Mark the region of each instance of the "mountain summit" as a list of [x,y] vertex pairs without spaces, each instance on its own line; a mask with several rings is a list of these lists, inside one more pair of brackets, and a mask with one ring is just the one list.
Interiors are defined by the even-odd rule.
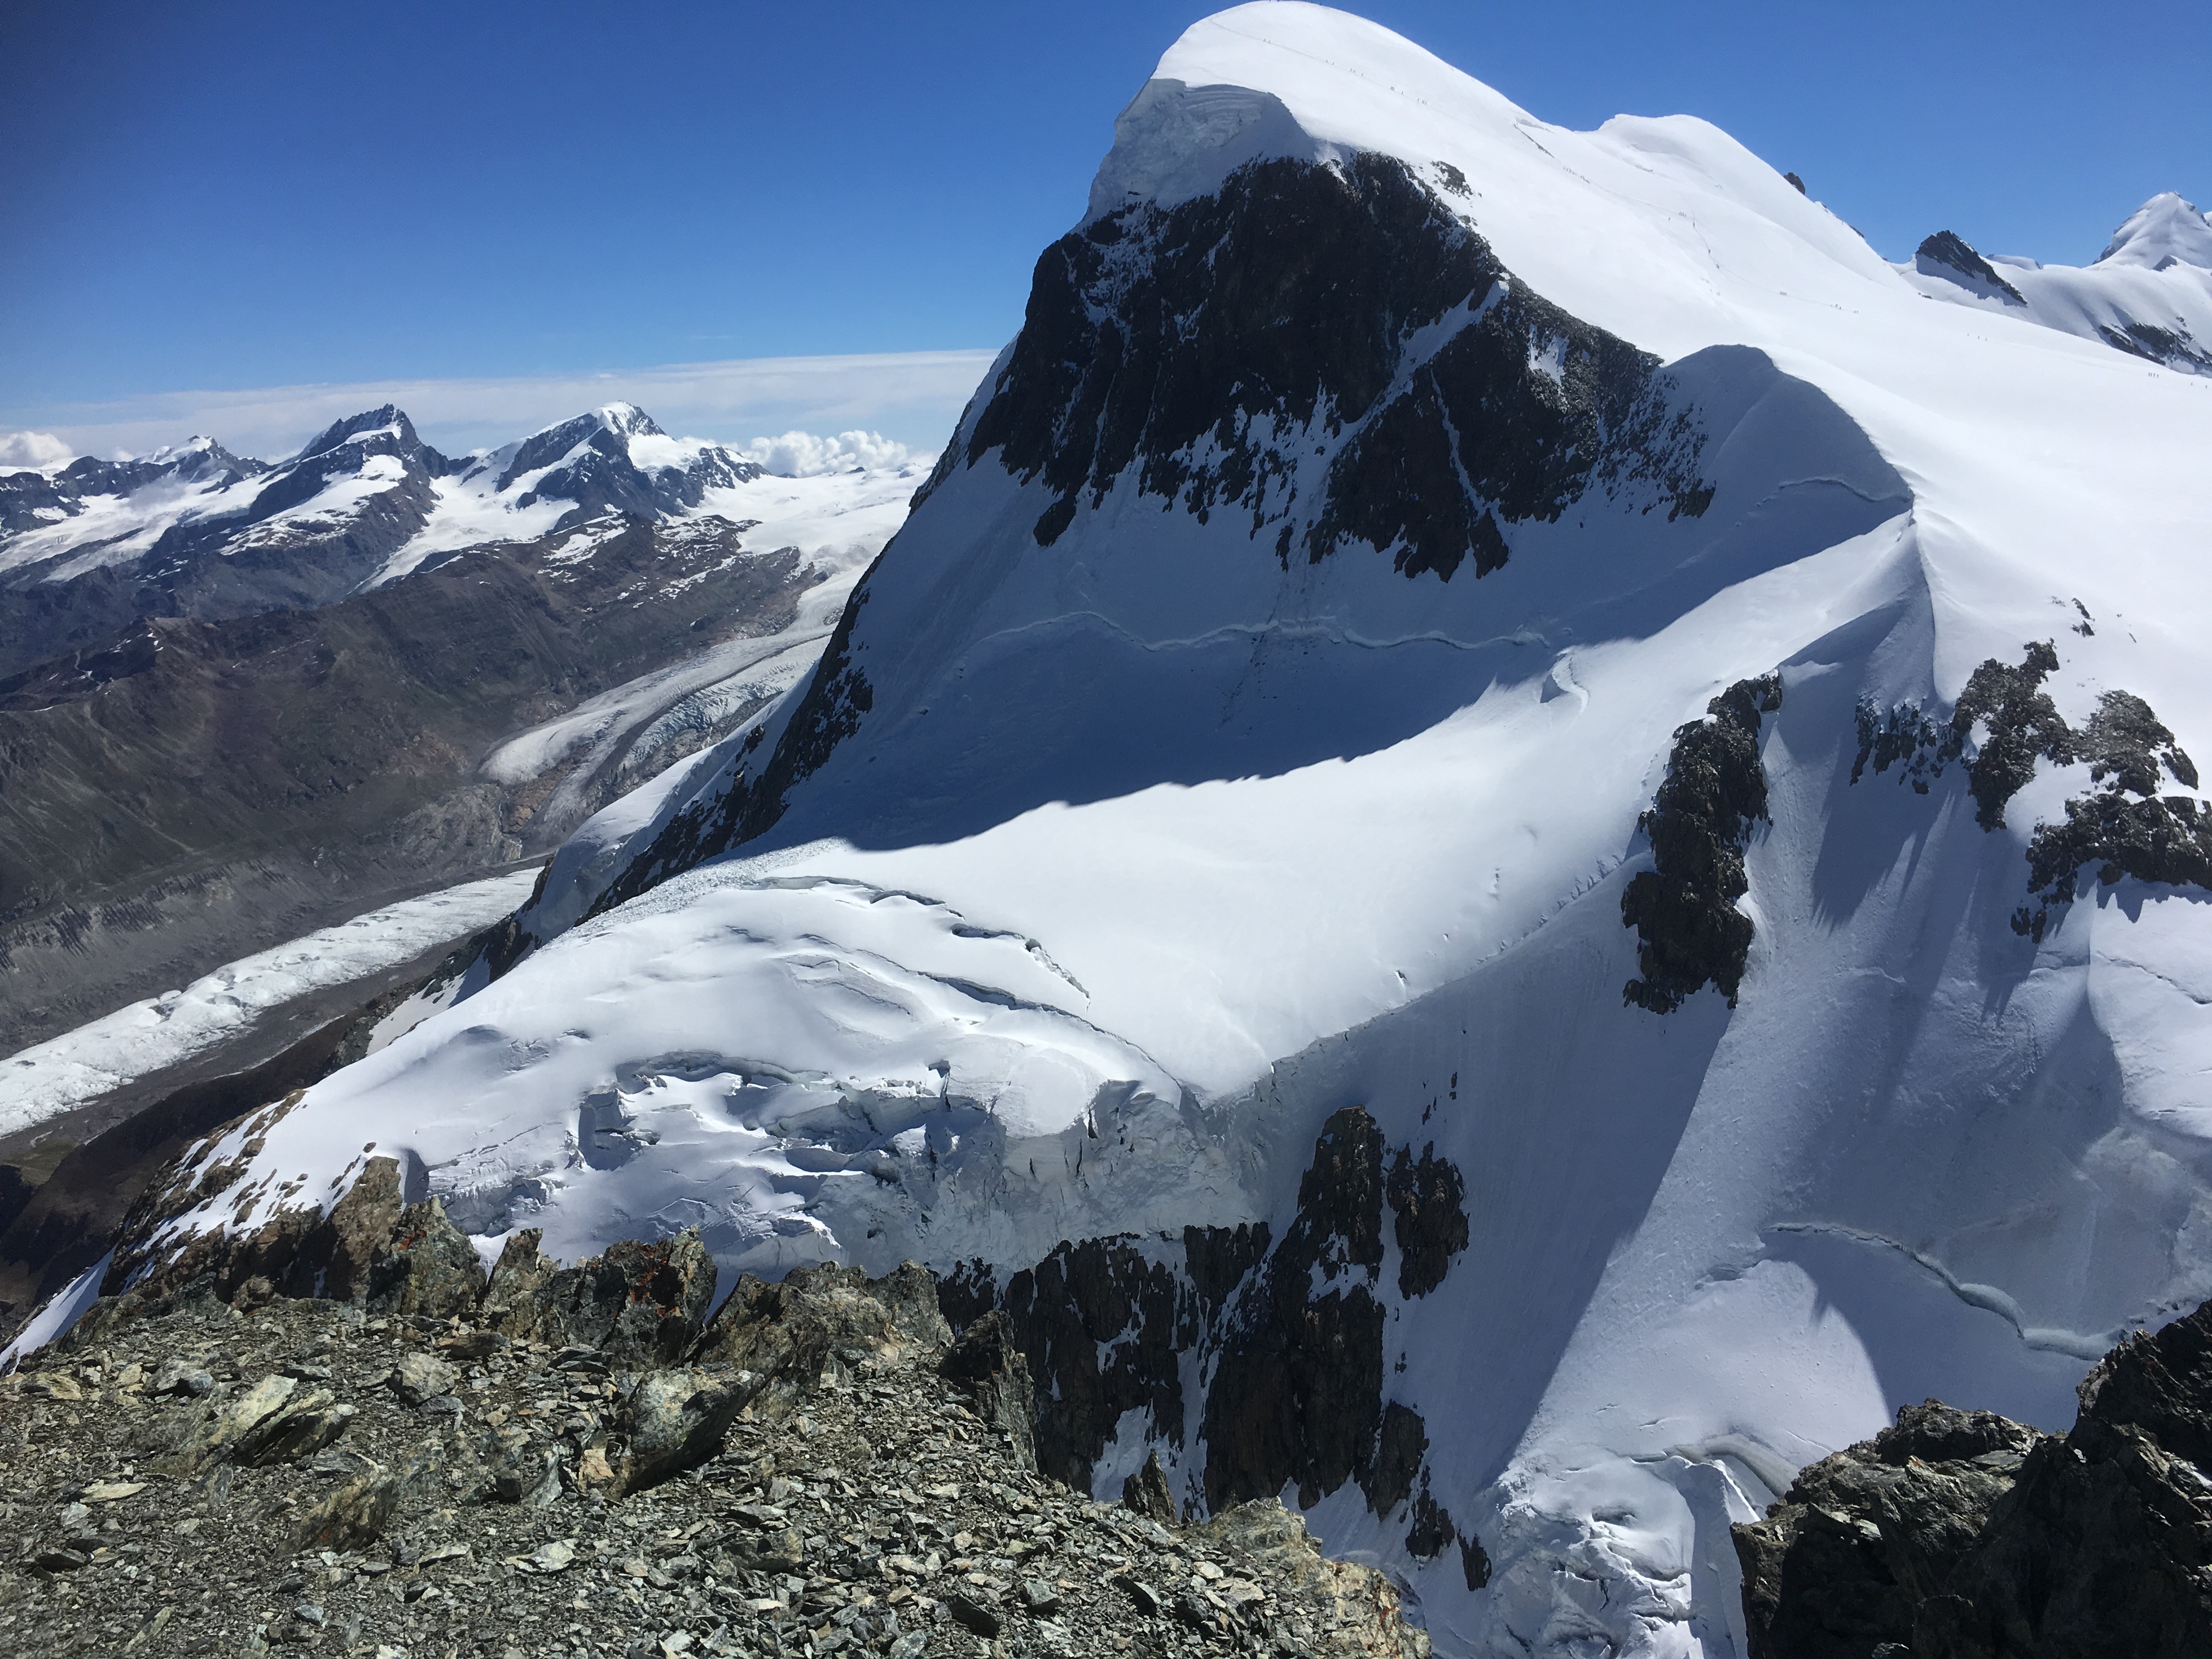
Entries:
[[928,1261],[956,1325],[1000,1314],[1038,1380],[1040,1464],[1106,1492],[1157,1457],[1188,1509],[1291,1493],[1325,1544],[1402,1574],[1446,1652],[1671,1655],[1744,1651],[1731,1524],[1756,1522],[1806,1468],[1930,1394],[2063,1429],[2087,1366],[2120,1336],[2212,1293],[2197,1233],[2212,1200],[2212,1129],[2197,1084],[2212,1034],[2212,828],[2192,755],[2212,743],[2203,526],[2212,520],[2212,385],[1968,295],[1946,304],[1724,132],[1687,117],[1557,128],[1375,24],[1311,5],[1256,4],[1194,25],[1125,111],[1079,223],[1039,257],[1026,311],[897,536],[854,591],[810,678],[708,752],[586,823],[443,1014],[190,1155],[106,1284],[250,1261],[274,1277],[378,1147],[492,1255],[528,1243],[566,1260],[694,1226],[725,1267]]

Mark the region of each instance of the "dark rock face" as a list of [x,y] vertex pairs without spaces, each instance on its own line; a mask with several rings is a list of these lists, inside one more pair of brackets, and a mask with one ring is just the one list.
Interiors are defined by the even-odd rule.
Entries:
[[234,1186],[245,1162],[256,1155],[265,1134],[302,1097],[297,1091],[248,1120],[243,1155],[228,1164],[210,1164],[212,1139],[148,1188],[127,1219],[102,1287],[103,1294],[158,1297],[207,1276],[221,1300],[266,1301],[270,1296],[317,1297],[362,1304],[374,1297],[386,1309],[436,1317],[473,1307],[483,1283],[474,1250],[434,1199],[410,1206],[403,1202],[400,1165],[392,1158],[365,1156],[357,1177],[326,1214],[313,1206],[289,1207],[292,1189],[277,1188],[269,1215],[257,1226],[248,1225],[270,1194],[257,1191],[239,1194],[229,1233],[201,1235],[173,1254],[155,1241],[163,1220]]
[[2212,374],[2212,348],[2185,331],[2139,321],[2130,321],[2124,325],[2100,325],[2098,331],[2106,343],[2124,352],[2185,373]]
[[1149,1455],[1143,1467],[1124,1480],[1121,1497],[1123,1505],[1168,1528],[1181,1525],[1182,1517],[1179,1505],[1176,1503],[1156,1451]]
[[1423,1297],[1443,1282],[1452,1257],[1466,1249],[1469,1237],[1463,1180],[1455,1165],[1435,1156],[1431,1142],[1415,1162],[1408,1147],[1401,1148],[1392,1160],[1385,1190],[1395,1217],[1395,1237],[1401,1255],[1397,1284],[1402,1296]]
[[2051,1437],[1985,1412],[1961,1412],[1934,1401],[1902,1410],[1893,1428],[1807,1468],[1765,1520],[1735,1528],[1753,1659],[1826,1659],[1894,1652],[1921,1659],[2043,1659],[2197,1655],[2212,1650],[2212,1495],[2199,1460],[2212,1457],[2212,1304],[2154,1334],[2132,1336],[2102,1360],[2081,1387],[2081,1413],[2067,1437]]
[[[1655,361],[1516,288],[1487,249],[1402,162],[1363,155],[1341,172],[1287,161],[1255,163],[1233,174],[1218,194],[1164,210],[1146,204],[1115,212],[1060,240],[1039,259],[1021,337],[966,446],[969,466],[994,450],[1018,477],[1042,477],[1057,498],[1035,526],[1040,545],[1056,540],[1087,492],[1094,505],[1133,467],[1140,488],[1198,514],[1236,509],[1286,558],[1294,544],[1316,561],[1356,538],[1389,553],[1401,572],[1447,578],[1470,556],[1479,576],[1506,558],[1500,524],[1555,517],[1589,489],[1651,477],[1680,508],[1697,510],[1694,439],[1662,432],[1657,403],[1645,400]],[[1324,501],[1294,516],[1299,432],[1352,433],[1328,470]],[[1406,342],[1416,331],[1452,319],[1464,319],[1431,356],[1413,362]],[[1556,371],[1547,373],[1542,348],[1556,343]]]
[[[2063,763],[2076,758],[2077,738],[2041,687],[2045,678],[2059,667],[2051,641],[2027,644],[2020,665],[1987,659],[1971,675],[1949,720],[1940,726],[1914,705],[1901,705],[1885,713],[1863,702],[1856,713],[1859,746],[1850,780],[1858,783],[1870,760],[1878,775],[1898,763],[1916,791],[1923,794],[1948,765],[1965,759],[1978,822],[1985,830],[2003,827],[2005,805],[2032,777],[2039,757]],[[1986,734],[1978,745],[1973,736],[1978,726]]]
[[[1180,1497],[1184,1510],[1216,1514],[1295,1484],[1305,1506],[1355,1480],[1376,1516],[1406,1515],[1413,1553],[1426,1558],[1457,1544],[1474,1582],[1487,1582],[1487,1559],[1430,1494],[1427,1430],[1418,1411],[1384,1396],[1384,1207],[1393,1210],[1401,1255],[1397,1295],[1409,1302],[1433,1290],[1468,1239],[1462,1175],[1431,1147],[1389,1149],[1369,1113],[1353,1105],[1325,1122],[1279,1242],[1267,1225],[1185,1230],[1180,1240],[1103,1239],[1062,1244],[1046,1260],[1000,1282],[981,1261],[943,1280],[939,1300],[951,1325],[1018,1346],[1036,1382],[1036,1449],[1042,1472],[1083,1488],[1130,1411],[1143,1411],[1156,1443],[1205,1449],[1204,1482]],[[1134,1507],[1152,1502],[1140,1473]],[[1201,1397],[1187,1396],[1186,1376],[1200,1378]]]
[[744,1273],[706,1330],[696,1351],[702,1360],[738,1366],[805,1389],[840,1363],[854,1364],[868,1356],[892,1358],[944,1344],[951,1334],[939,1310],[937,1282],[927,1271],[909,1262],[881,1279],[871,1280],[858,1269],[830,1264],[794,1269],[776,1285]]
[[[1209,1510],[1279,1492],[1293,1482],[1305,1508],[1355,1476],[1370,1480],[1381,1423],[1384,1310],[1371,1291],[1381,1266],[1383,1137],[1363,1109],[1350,1106],[1330,1117],[1316,1145],[1315,1162],[1300,1182],[1297,1214],[1226,1322],[1200,1431],[1209,1447],[1205,1493]],[[1312,1294],[1316,1281],[1330,1287]]]
[[2005,804],[2032,778],[2038,757],[2063,763],[2074,758],[2074,735],[2040,684],[2059,665],[2054,647],[2047,641],[2027,645],[2021,663],[2015,667],[1990,658],[1974,671],[1959,700],[1939,759],[1957,758],[1977,723],[1988,733],[1968,767],[1970,790],[1977,805],[1977,820],[1985,830],[2003,826]]
[[1917,793],[1928,794],[1933,780],[1941,775],[1944,763],[1940,756],[1944,735],[1915,703],[1900,704],[1886,711],[1863,699],[1855,711],[1858,746],[1850,781],[1854,786],[1860,781],[1870,760],[1878,776],[1894,764],[1902,767],[1899,781],[1909,784]]
[[1677,729],[1666,778],[1638,826],[1651,841],[1656,868],[1638,873],[1626,886],[1621,901],[1624,924],[1638,930],[1640,977],[1627,981],[1623,1000],[1663,1015],[1710,982],[1735,1006],[1753,935],[1753,922],[1735,906],[1748,888],[1742,854],[1753,823],[1767,821],[1766,786],[1757,746],[1764,714],[1781,708],[1782,688],[1778,674],[1736,684],[1708,703],[1708,719]]
[[1942,277],[1980,296],[2001,298],[2006,305],[2025,307],[2025,299],[1977,251],[1954,233],[1946,230],[1926,238],[1916,252],[1915,265],[1923,274]]
[[1857,783],[1870,759],[1878,775],[1894,763],[1922,794],[1948,764],[1965,757],[1978,727],[1987,734],[1966,765],[1978,823],[1987,831],[2004,827],[2006,804],[2033,777],[2038,760],[2087,763],[2097,792],[2066,800],[2063,822],[2037,824],[2027,848],[2029,901],[2010,918],[2014,931],[2040,943],[2056,915],[2072,902],[2081,871],[2094,866],[2105,886],[2125,878],[2212,891],[2212,820],[2190,795],[2158,796],[2166,774],[2188,789],[2198,787],[2196,764],[2145,701],[2126,690],[2107,690],[2081,731],[2072,729],[2040,685],[2059,665],[2054,646],[2049,641],[2028,644],[2018,666],[1989,659],[1974,671],[1947,727],[1940,728],[1916,708],[1904,705],[1884,714],[1864,704],[1858,709],[1859,750],[1850,781]]
[[[1173,1272],[1121,1239],[1062,1244],[1033,1268],[1017,1271],[1000,1289],[982,1263],[971,1264],[946,1279],[941,1296],[946,1317],[963,1330],[994,1316],[1006,1319],[1012,1339],[1026,1356],[1039,1395],[1035,1435],[1040,1470],[1072,1485],[1085,1484],[1124,1412],[1142,1408],[1169,1437],[1180,1440],[1185,1430],[1185,1407],[1176,1352],[1196,1338],[1197,1318]],[[1226,1251],[1250,1246],[1249,1233],[1225,1242]]]
[[1031,1376],[1025,1356],[1014,1343],[1006,1315],[994,1310],[969,1327],[946,1351],[938,1367],[942,1376],[967,1387],[975,1404],[976,1414],[986,1423],[995,1426],[1005,1437],[1018,1458],[1030,1468],[1037,1466],[1034,1434],[1036,1404]]

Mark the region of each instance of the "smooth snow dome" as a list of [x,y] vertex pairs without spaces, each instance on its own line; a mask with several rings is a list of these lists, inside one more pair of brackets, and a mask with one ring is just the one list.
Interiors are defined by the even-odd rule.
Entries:
[[2212,270],[2212,216],[2203,213],[2177,193],[2168,191],[2154,197],[2119,227],[2097,263],[2163,269],[2175,262]]
[[[1423,1414],[1437,1495],[1490,1555],[1488,1586],[1468,1589],[1455,1553],[1425,1562],[1349,1483],[1309,1514],[1331,1550],[1369,1552],[1407,1577],[1443,1652],[1740,1656],[1731,1522],[1756,1516],[1799,1468],[1929,1394],[2063,1427],[2085,1366],[2118,1335],[2212,1295],[2211,934],[2198,896],[2129,881],[2087,890],[2040,943],[2015,933],[2029,836],[2090,787],[2087,765],[2044,766],[1986,832],[1954,766],[1923,795],[1854,763],[1861,708],[1948,715],[1976,665],[2056,640],[2050,696],[2078,728],[2107,690],[2140,695],[2196,753],[2210,751],[2212,386],[2069,332],[1938,302],[1726,133],[1686,116],[1556,128],[1376,24],[1310,5],[1259,4],[1194,25],[1124,112],[1083,216],[1206,194],[1248,161],[1395,156],[1534,295],[1662,358],[1668,411],[1700,423],[1710,509],[1674,517],[1626,497],[1514,526],[1510,561],[1482,579],[1401,576],[1381,549],[1280,561],[1236,510],[1198,517],[1124,475],[1082,498],[1050,548],[1032,532],[1053,491],[965,448],[1008,356],[988,376],[939,478],[864,580],[839,627],[870,691],[761,841],[595,915],[592,908],[654,836],[777,750],[798,696],[580,830],[525,919],[548,942],[505,976],[325,1081],[269,1133],[238,1193],[342,1176],[372,1138],[475,1231],[486,1257],[526,1224],[564,1257],[696,1224],[726,1267],[817,1260],[1030,1262],[1059,1239],[1288,1216],[1320,1122],[1349,1103],[1464,1174],[1471,1243],[1418,1304],[1387,1289],[1385,1395]],[[1747,852],[1754,939],[1738,1006],[1704,991],[1667,1017],[1622,1004],[1636,951],[1620,906],[1675,730],[1733,681],[1779,671],[1785,701],[1762,732],[1771,817]],[[1327,432],[1283,434],[1311,484]],[[1179,1486],[1199,1453],[1159,1448]]]

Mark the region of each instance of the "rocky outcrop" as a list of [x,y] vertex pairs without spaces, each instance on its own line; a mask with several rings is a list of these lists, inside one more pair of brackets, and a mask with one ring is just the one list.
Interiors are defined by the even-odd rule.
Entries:
[[512,1340],[603,1351],[612,1363],[672,1363],[691,1350],[714,1306],[717,1272],[694,1229],[659,1241],[618,1241],[600,1255],[565,1267],[542,1255],[538,1230],[525,1228],[509,1236],[484,1293],[484,1317],[490,1326]]
[[[1480,576],[1506,561],[1505,526],[1553,519],[1587,492],[1648,481],[1674,510],[1701,511],[1695,434],[1668,427],[1651,388],[1656,361],[1528,294],[1426,182],[1397,160],[1362,155],[1340,168],[1288,160],[1255,162],[1231,175],[1218,193],[1164,210],[1148,204],[1109,211],[1058,241],[1039,259],[1020,337],[955,464],[975,465],[994,450],[1016,477],[1042,479],[1054,498],[1034,527],[1040,545],[1055,542],[1086,496],[1095,506],[1120,478],[1196,514],[1237,513],[1282,556],[1317,561],[1355,541],[1384,552],[1405,575],[1449,578],[1465,562]],[[1319,491],[1300,479],[1301,434],[1339,439]]]
[[2066,1437],[2050,1436],[1989,1413],[1960,1411],[1935,1401],[1904,1408],[1890,1430],[1808,1467],[1764,1520],[1735,1528],[1752,1659],[2177,1659],[2212,1651],[2212,1303],[2156,1333],[2132,1336],[2100,1362],[2081,1387],[2081,1413]]
[[1914,266],[1923,274],[1944,279],[1979,297],[1999,299],[2007,306],[2025,307],[2027,302],[2021,294],[1981,255],[1956,234],[1947,230],[1928,236],[1916,251]]
[[917,1264],[908,1263],[872,1281],[857,1268],[831,1263],[794,1268],[780,1284],[743,1273],[697,1345],[699,1359],[746,1370],[763,1378],[762,1409],[779,1413],[826,1376],[870,1361],[896,1361],[944,1346],[951,1333],[939,1309],[936,1279]]
[[[233,1227],[179,1242],[165,1237],[164,1219],[209,1197],[231,1190],[267,1133],[302,1097],[296,1091],[247,1120],[240,1157],[224,1164],[212,1164],[214,1140],[200,1143],[198,1161],[181,1162],[136,1206],[102,1285],[105,1294],[152,1300],[206,1277],[217,1297],[252,1306],[277,1296],[328,1297],[380,1311],[439,1317],[473,1310],[485,1283],[474,1249],[434,1198],[411,1205],[402,1202],[399,1164],[392,1158],[364,1155],[356,1177],[328,1211],[289,1202],[297,1195],[289,1188],[240,1191],[233,1204]],[[251,1225],[265,1202],[271,1213]]]
[[[2028,643],[2018,665],[1988,659],[1972,672],[1948,723],[1940,727],[1916,707],[1905,704],[1884,713],[1863,704],[1858,712],[1859,748],[1850,781],[1858,782],[1870,760],[1877,775],[1894,763],[1922,794],[1949,763],[1965,760],[1978,823],[1987,831],[2004,827],[2007,804],[2033,777],[2039,761],[2087,763],[2096,791],[2065,800],[2062,821],[2035,825],[2027,851],[2029,900],[2010,919],[2014,931],[2040,944],[2054,918],[2073,902],[2081,872],[2093,866],[2105,886],[2124,878],[2212,891],[2212,818],[2190,794],[2158,794],[2166,776],[2194,791],[2199,775],[2191,757],[2144,699],[2122,690],[2106,690],[2082,729],[2071,727],[2041,685],[2060,665],[2053,643]],[[2092,631],[2086,611],[2077,631]]]
[[[940,1374],[1005,1380],[1020,1357],[982,1336],[951,1356],[918,1267],[878,1281],[818,1270],[783,1299],[755,1293],[726,1337],[784,1360],[785,1407],[766,1411],[767,1380],[721,1362],[612,1367],[601,1353],[507,1339],[477,1322],[370,1316],[356,1306],[277,1297],[249,1316],[213,1297],[209,1279],[182,1294],[118,1304],[0,1387],[0,1437],[34,1448],[0,1508],[0,1621],[12,1651],[43,1654],[258,1652],[555,1653],[598,1659],[805,1653],[861,1659],[973,1659],[981,1632],[1003,1650],[1076,1659],[1273,1651],[1347,1659],[1425,1659],[1429,1645],[1382,1571],[1323,1559],[1297,1517],[1265,1501],[1174,1532],[1131,1506],[1102,1504],[1035,1474],[985,1413],[984,1395]],[[315,1448],[271,1431],[324,1395],[342,1415],[337,1437]],[[392,1382],[396,1373],[448,1387],[412,1401]],[[241,1454],[257,1433],[270,1455]]]
[[969,1389],[978,1417],[1001,1432],[1017,1461],[1031,1468],[1037,1466],[1035,1442],[1036,1399],[1026,1358],[1013,1343],[1010,1325],[1003,1313],[994,1310],[972,1324],[946,1351],[939,1366],[940,1375]]
[[1753,824],[1767,821],[1767,791],[1758,747],[1763,716],[1781,708],[1782,687],[1778,674],[1737,683],[1708,703],[1708,719],[1686,724],[1675,732],[1666,777],[1638,825],[1651,844],[1655,867],[1635,875],[1622,890],[1623,924],[1638,930],[1639,976],[1626,982],[1624,1001],[1667,1014],[1709,982],[1735,1007],[1753,933],[1753,921],[1735,904],[1749,889],[1742,854]]
[[[1355,1481],[1374,1514],[1407,1527],[1408,1549],[1423,1559],[1459,1547],[1473,1585],[1487,1580],[1487,1558],[1431,1494],[1426,1425],[1413,1407],[1389,1396],[1382,1347],[1388,1301],[1416,1302],[1440,1284],[1468,1238],[1464,1176],[1431,1146],[1389,1148],[1370,1114],[1354,1105],[1327,1119],[1279,1240],[1266,1224],[1186,1229],[1178,1239],[1113,1238],[1062,1244],[1045,1261],[1000,1279],[981,1262],[969,1263],[944,1281],[940,1301],[955,1328],[1018,1348],[1036,1381],[1037,1464],[1051,1476],[1085,1487],[1130,1413],[1139,1413],[1155,1447],[1175,1448],[1205,1473],[1180,1490],[1164,1469],[1132,1474],[1129,1502],[1146,1513],[1218,1514],[1293,1487],[1303,1507]],[[1399,1252],[1396,1274],[1386,1276],[1385,1207]]]
[[1436,1155],[1431,1142],[1415,1161],[1408,1146],[1400,1148],[1392,1160],[1384,1189],[1394,1216],[1394,1235],[1401,1255],[1397,1283],[1402,1297],[1424,1297],[1443,1283],[1453,1258],[1468,1247],[1470,1228],[1464,1207],[1465,1184],[1457,1167]]

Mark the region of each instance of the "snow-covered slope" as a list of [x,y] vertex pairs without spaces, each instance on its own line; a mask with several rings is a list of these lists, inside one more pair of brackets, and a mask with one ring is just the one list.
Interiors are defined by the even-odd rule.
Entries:
[[1193,1502],[1285,1490],[1326,1540],[1404,1571],[1446,1652],[1741,1653],[1730,1521],[1754,1515],[1805,1463],[1929,1393],[2063,1426],[2075,1381],[2118,1332],[2212,1293],[2212,1126],[2194,1091],[2212,1032],[2211,862],[2189,749],[2212,741],[2200,642],[2212,629],[2212,384],[2073,336],[1940,304],[1726,134],[1686,117],[1554,128],[1381,27],[1315,6],[1244,5],[1193,27],[1121,117],[1081,224],[1041,259],[1029,309],[901,533],[857,587],[812,678],[721,746],[607,810],[565,848],[483,988],[197,1160],[242,1175],[118,1255],[116,1280],[345,1180],[372,1139],[495,1251],[521,1225],[560,1255],[696,1224],[726,1266],[921,1256],[1012,1314],[1048,1389],[1039,1445],[1108,1491],[1155,1444]]
[[2212,222],[2176,193],[2166,192],[2153,198],[2122,224],[2099,259],[2086,268],[2048,265],[2017,255],[1984,258],[1952,232],[1928,238],[1901,273],[1929,298],[1968,306],[2094,340],[2184,373],[2212,374]]

